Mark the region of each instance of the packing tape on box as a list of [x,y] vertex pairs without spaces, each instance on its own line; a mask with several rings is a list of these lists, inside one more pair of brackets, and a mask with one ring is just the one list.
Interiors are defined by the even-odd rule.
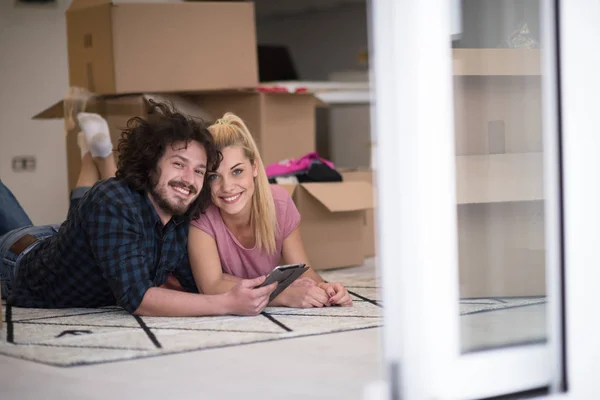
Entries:
[[65,135],[77,126],[76,115],[81,112],[85,111],[89,99],[95,95],[84,88],[74,87],[70,87],[65,96],[63,102],[65,125]]

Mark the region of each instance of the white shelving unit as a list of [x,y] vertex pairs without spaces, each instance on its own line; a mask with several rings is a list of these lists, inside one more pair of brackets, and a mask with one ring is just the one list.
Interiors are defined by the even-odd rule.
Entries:
[[466,204],[529,201],[543,200],[544,196],[543,181],[543,153],[514,153],[508,154],[456,156],[457,204]]
[[536,49],[453,49],[453,66],[455,97],[455,136],[457,140],[456,175],[456,198],[458,206],[458,222],[460,297],[545,295],[544,210],[544,180],[541,111],[541,51]]
[[536,49],[453,49],[453,72],[455,76],[539,76],[541,73],[541,57],[540,50]]
[[[514,105],[515,100],[535,102],[539,104],[541,93],[525,93],[529,90],[539,90],[539,85],[516,84],[510,86],[510,95],[506,84],[513,81],[500,81],[505,83],[492,85],[490,80],[499,79],[526,79],[538,81],[541,74],[541,52],[537,49],[453,49],[453,75],[460,80],[455,84],[461,85],[460,79],[470,79],[475,76],[479,80],[469,86],[470,90],[466,95],[485,93],[479,100],[484,99],[487,103],[476,109],[460,109],[455,118],[462,118],[461,128],[466,130],[455,133],[464,141],[477,140],[481,143],[486,132],[476,131],[465,123],[469,118],[492,120],[500,118],[516,118],[511,125],[508,121],[501,121],[507,128],[534,129],[520,134],[532,137],[541,136],[541,132],[536,131],[542,127],[533,120],[542,117],[535,114],[527,114],[526,108],[532,104],[525,104],[521,108]],[[468,204],[531,201],[538,201],[544,199],[543,180],[543,153],[521,151],[496,154],[461,155],[456,157],[457,167],[457,204]],[[515,131],[511,137],[507,131],[503,140],[515,139]],[[465,108],[471,102],[457,106]],[[475,117],[472,113],[484,113]],[[476,138],[469,135],[481,135]]]

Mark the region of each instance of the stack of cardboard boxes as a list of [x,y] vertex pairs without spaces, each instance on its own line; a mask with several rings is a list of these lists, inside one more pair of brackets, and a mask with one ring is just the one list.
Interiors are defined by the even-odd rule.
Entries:
[[[315,117],[316,98],[311,93],[280,93],[259,91],[256,34],[254,4],[250,2],[191,2],[142,4],[123,3],[107,0],[74,0],[66,12],[70,86],[85,89],[94,94],[79,111],[95,112],[107,119],[115,145],[129,117],[148,115],[150,99],[168,100],[181,112],[208,120],[215,120],[227,111],[236,113],[244,120],[255,137],[265,165],[286,159],[299,157],[316,150]],[[372,208],[371,187],[369,182],[316,183],[287,186],[302,215],[300,228],[311,263],[317,270],[361,264],[364,260],[362,248],[365,210]],[[73,121],[72,101],[59,101],[33,118],[65,118],[69,190],[75,186],[81,163],[76,137],[79,129]]]

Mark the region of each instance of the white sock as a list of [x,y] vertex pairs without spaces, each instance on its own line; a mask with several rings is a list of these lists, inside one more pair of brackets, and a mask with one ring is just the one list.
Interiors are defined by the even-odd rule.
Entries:
[[84,133],[80,131],[78,134],[77,139],[78,146],[80,147],[81,151],[81,157],[83,158],[86,153],[90,151],[89,150],[86,139]]
[[110,136],[109,128],[106,120],[99,115],[98,114],[82,112],[77,115],[78,122],[83,132],[92,157],[99,157],[104,158],[111,154],[113,147]]

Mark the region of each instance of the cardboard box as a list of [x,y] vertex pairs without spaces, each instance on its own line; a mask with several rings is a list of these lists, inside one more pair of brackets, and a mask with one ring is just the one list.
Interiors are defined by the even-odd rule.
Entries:
[[355,182],[307,183],[295,185],[281,185],[289,191],[302,217],[300,228],[300,232],[312,267],[317,270],[358,265],[364,263],[363,237],[364,211],[373,207],[373,200],[370,194],[372,190],[371,185],[366,182],[357,181]]
[[[87,103],[84,111],[101,114],[107,121],[113,145],[116,150],[122,132],[130,118],[137,116],[146,117],[149,109],[149,100],[164,101],[170,102],[180,111],[186,114],[206,119],[211,118],[188,97],[177,95],[161,95],[141,94],[139,95],[111,96],[102,96],[92,97]],[[77,136],[80,130],[74,115],[65,119],[66,148],[67,160],[68,187],[71,191],[76,185],[81,165],[81,152],[77,143]],[[42,119],[65,118],[64,101],[60,101],[33,117],[35,119]],[[115,157],[118,161],[118,155],[115,151]]]
[[[366,209],[363,222],[363,245],[365,257],[372,257],[376,254],[375,241],[375,224],[374,209]],[[369,169],[340,169],[338,170],[342,175],[344,182],[355,181],[368,182],[371,187],[371,192],[374,204],[376,208],[376,202],[374,199],[376,198],[375,187],[373,181],[373,171]]]
[[215,119],[221,116],[228,111],[236,114],[244,120],[255,139],[265,165],[292,158],[299,158],[316,149],[316,111],[317,101],[313,94],[268,93],[237,91],[239,92],[225,92],[199,95],[196,100],[200,107]]
[[73,0],[66,12],[70,86],[81,87],[100,94],[111,94],[189,91],[253,87],[258,85],[258,71],[254,6],[253,2],[195,2],[134,4],[107,0]]

